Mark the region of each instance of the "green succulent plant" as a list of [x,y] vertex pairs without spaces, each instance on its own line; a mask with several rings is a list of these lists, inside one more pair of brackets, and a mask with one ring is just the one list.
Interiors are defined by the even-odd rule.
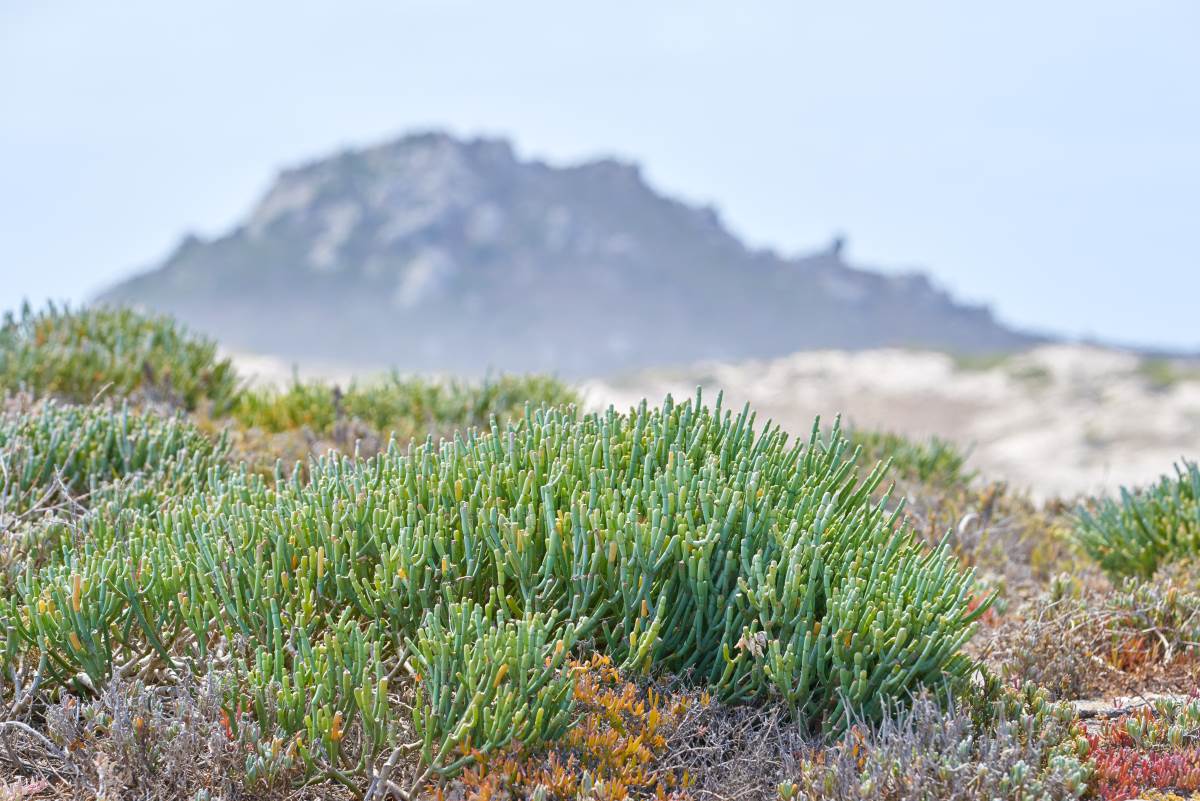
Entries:
[[18,314],[6,313],[0,329],[0,392],[21,391],[86,404],[100,396],[145,399],[193,410],[208,402],[219,415],[232,407],[238,395],[237,379],[231,361],[218,358],[215,343],[188,331],[170,317],[145,315],[127,308],[90,307],[74,310],[52,304],[36,312],[27,303]]
[[902,478],[946,488],[965,487],[975,477],[975,473],[966,469],[968,455],[953,443],[935,436],[924,439],[913,439],[896,433],[866,429],[852,429],[848,435],[851,444],[862,448],[863,456],[868,461],[890,461],[892,474]]
[[[43,683],[88,692],[112,676],[186,667],[201,672],[212,658],[234,658],[239,678],[229,700],[230,717],[245,714],[244,697],[266,735],[303,736],[312,770],[362,771],[393,736],[385,680],[407,666],[421,681],[413,714],[425,758],[455,766],[461,746],[495,747],[512,731],[533,739],[552,736],[564,720],[568,681],[559,668],[565,655],[590,648],[609,655],[628,672],[688,675],[728,703],[780,698],[810,731],[839,732],[850,719],[879,720],[890,703],[923,688],[963,680],[973,664],[960,650],[987,604],[970,607],[972,579],[942,547],[923,546],[886,500],[871,500],[884,474],[880,465],[860,481],[849,445],[838,429],[792,443],[777,426],[756,430],[754,414],[707,407],[697,400],[581,416],[571,408],[529,409],[511,424],[387,451],[371,459],[331,455],[314,461],[307,478],[267,480],[242,470],[213,470],[203,485],[143,508],[92,517],[65,558],[24,575],[0,615],[8,664],[37,652],[46,660]],[[352,727],[365,733],[358,751],[345,752],[336,734]]]
[[70,560],[82,517],[118,510],[150,509],[161,506],[200,487],[215,469],[224,469],[227,445],[223,438],[209,439],[184,419],[135,413],[126,408],[68,406],[47,400],[26,408],[16,404],[0,413],[0,529],[7,539],[0,560],[0,589],[11,589],[17,576],[49,563]]
[[241,395],[232,415],[240,425],[275,433],[307,428],[321,435],[328,435],[340,419],[354,419],[380,432],[395,434],[399,439],[425,438],[430,431],[450,433],[454,430],[489,425],[493,416],[506,420],[522,416],[525,405],[557,405],[578,402],[577,394],[561,381],[545,376],[502,376],[476,384],[456,381],[444,382],[419,378],[406,378],[394,374],[372,381],[353,383],[343,391],[327,382],[294,380],[286,389],[262,388],[248,390]]
[[136,488],[168,494],[183,493],[202,480],[208,469],[224,455],[225,443],[210,439],[180,418],[134,413],[126,407],[73,406],[48,401],[29,409],[13,409],[0,414],[0,511],[15,516],[29,513],[39,507],[67,501],[88,506],[121,495],[124,505],[130,505],[130,490]]
[[561,736],[570,723],[573,684],[570,674],[563,668],[571,635],[567,626],[566,639],[558,638],[541,614],[515,621],[502,618],[499,622],[478,604],[464,603],[430,610],[415,642],[407,642],[421,680],[417,686],[414,721],[424,761],[448,776],[473,759],[475,753],[490,753],[515,740],[530,749]]
[[1133,576],[1149,579],[1162,564],[1200,554],[1200,465],[1186,461],[1181,465],[1175,465],[1175,475],[1164,475],[1154,484],[1139,490],[1121,488],[1119,499],[1104,498],[1078,509],[1075,517],[1074,538],[1104,570],[1114,577]]

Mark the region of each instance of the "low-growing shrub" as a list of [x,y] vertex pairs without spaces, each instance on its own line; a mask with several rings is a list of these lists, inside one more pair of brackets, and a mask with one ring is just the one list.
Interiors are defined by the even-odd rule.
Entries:
[[522,416],[527,403],[536,406],[578,403],[578,394],[558,380],[544,376],[501,376],[478,384],[392,376],[363,383],[353,383],[345,391],[324,381],[294,381],[285,390],[267,388],[248,390],[241,396],[232,414],[241,426],[276,433],[306,428],[321,437],[335,436],[338,424],[353,421],[379,433],[384,443],[391,434],[402,440],[450,435],[455,431],[488,426],[494,416],[503,422]]
[[1067,800],[1085,797],[1091,777],[1087,743],[1069,705],[1051,703],[1043,692],[1029,684],[1019,690],[1001,685],[986,674],[971,691],[956,696],[925,688],[906,706],[895,705],[879,723],[858,722],[833,742],[810,739],[769,704],[753,708],[728,708],[715,703],[691,705],[671,729],[665,753],[656,755],[652,765],[687,772],[686,798],[698,801],[729,799],[731,787],[745,801],[874,801],[975,801],[979,799]]
[[1089,744],[1069,705],[1051,703],[1043,692],[1029,684],[1017,691],[985,676],[982,683],[960,698],[923,689],[911,705],[896,704],[880,723],[858,723],[833,742],[813,737],[791,717],[783,704],[769,702],[751,706],[727,706],[696,690],[630,683],[601,656],[573,664],[578,718],[565,736],[541,749],[511,748],[481,758],[457,780],[435,793],[437,798],[540,798],[550,801],[573,799],[671,798],[692,801],[720,801],[734,796],[745,801],[884,799],[895,801],[971,801],[996,798],[1044,801],[1084,798],[1090,786]]
[[1085,550],[1111,576],[1140,576],[1147,579],[1165,562],[1200,554],[1200,465],[1185,462],[1175,466],[1175,476],[1164,476],[1155,484],[1137,491],[1122,488],[1119,499],[1105,498],[1078,509],[1074,535]]
[[7,313],[0,328],[0,392],[9,393],[20,391],[84,404],[104,396],[166,403],[192,410],[208,402],[218,414],[230,408],[237,398],[237,380],[231,361],[217,358],[215,342],[192,334],[169,316],[148,316],[126,308],[89,307],[77,310],[51,305],[36,313],[27,304],[18,315]]
[[1113,684],[1117,670],[1102,657],[1106,652],[1103,642],[1098,641],[1104,633],[1103,622],[1089,618],[1071,602],[1063,601],[1056,605],[1038,606],[1003,624],[990,643],[999,653],[989,653],[993,663],[1004,677],[1015,682],[1029,682],[1044,688],[1053,700],[1063,700],[1095,697]]
[[1069,706],[1052,704],[1031,685],[1018,692],[1009,692],[989,705],[983,722],[968,708],[942,702],[927,693],[918,697],[909,710],[898,710],[875,727],[855,727],[836,749],[816,751],[795,778],[780,783],[778,796],[781,801],[842,801],[876,799],[883,801],[973,801],[977,799],[1003,799],[1015,801],[1066,801],[1085,797],[1092,777],[1087,744]]
[[570,722],[572,703],[572,676],[563,668],[567,650],[563,640],[555,640],[542,615],[495,624],[479,605],[455,604],[429,612],[415,642],[409,644],[421,680],[417,687],[415,729],[421,740],[421,756],[441,775],[454,775],[458,769],[515,741],[532,750],[564,734]]
[[209,439],[181,418],[132,412],[126,407],[72,406],[47,401],[28,408],[10,408],[0,413],[0,474],[4,479],[0,498],[0,514],[7,518],[26,516],[41,509],[53,509],[64,504],[87,505],[109,499],[124,482],[123,505],[130,506],[128,482],[140,478],[143,485],[169,495],[185,492],[201,484],[209,469],[222,455],[223,443]]
[[1038,683],[1057,699],[1079,699],[1142,690],[1144,682],[1169,669],[1190,672],[1200,640],[1200,593],[1163,576],[1147,581],[1128,579],[1115,589],[1087,588],[1073,577],[1061,576],[1052,581],[1050,592],[1002,624],[991,639],[993,650],[989,657],[1003,676],[1013,681]]
[[[55,798],[66,797],[68,787],[76,798],[139,798],[186,801],[248,798],[283,801],[298,798],[295,786],[304,776],[304,768],[295,743],[265,736],[249,721],[234,735],[222,711],[226,692],[212,671],[203,679],[184,674],[171,684],[151,685],[138,681],[113,681],[95,699],[65,695],[44,710],[46,733],[58,756],[50,765],[63,784],[56,787]],[[341,784],[313,787],[303,798],[350,800],[353,796]]]
[[1175,790],[1193,797],[1200,789],[1200,701],[1194,697],[1183,699],[1159,698],[1151,704],[1131,711],[1115,719],[1104,721],[1099,728],[1088,735],[1091,756],[1095,764],[1095,796],[1104,801],[1123,801],[1136,798],[1159,798],[1167,801]]
[[[534,410],[513,425],[385,452],[374,458],[326,457],[311,465],[311,477],[270,482],[245,472],[215,473],[204,487],[159,509],[91,517],[68,559],[24,576],[2,612],[5,664],[41,653],[43,686],[92,694],[117,677],[203,669],[213,658],[232,665],[236,676],[224,710],[234,725],[248,713],[266,737],[292,741],[308,775],[364,775],[398,735],[388,682],[412,669],[423,689],[412,713],[427,757],[436,761],[518,730],[542,709],[539,738],[561,725],[563,683],[543,662],[591,648],[632,674],[687,676],[728,704],[775,698],[805,731],[836,733],[852,719],[874,722],[921,687],[963,683],[973,663],[960,652],[987,603],[971,606],[971,574],[960,571],[945,547],[932,550],[917,540],[896,511],[871,499],[884,474],[878,469],[860,482],[841,434],[791,443],[777,427],[757,432],[749,409],[738,415],[668,399],[662,407],[582,416],[569,409]],[[494,642],[507,656],[484,665],[465,639]],[[487,711],[481,699],[509,697],[509,682],[534,694]],[[450,687],[451,677],[470,678],[473,696]],[[355,749],[345,748],[345,731],[362,732]],[[457,757],[429,769],[467,765]]]
[[968,454],[959,449],[955,444],[935,436],[918,440],[896,433],[853,428],[849,434],[850,443],[862,448],[864,462],[890,461],[892,475],[899,479],[944,488],[966,486],[974,477],[975,473],[966,469]]
[[[710,788],[698,786],[687,769],[706,764],[706,755],[696,757],[720,736],[723,717],[746,718],[744,706],[733,710],[719,707],[703,690],[656,687],[624,678],[608,656],[593,654],[586,660],[569,659],[568,666],[573,681],[575,709],[570,728],[561,736],[536,748],[519,742],[489,754],[476,754],[476,764],[435,794],[440,799],[461,797],[471,801],[500,797],[528,798],[539,796],[549,801],[583,798],[610,801],[632,798],[699,798]],[[751,788],[739,787],[742,798],[754,797]],[[736,784],[724,783],[721,790]]]

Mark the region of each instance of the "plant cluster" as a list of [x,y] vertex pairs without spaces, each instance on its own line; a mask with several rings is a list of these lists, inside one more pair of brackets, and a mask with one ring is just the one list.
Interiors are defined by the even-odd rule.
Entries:
[[1150,577],[1165,562],[1186,558],[1200,553],[1200,466],[1186,461],[1176,466],[1174,476],[1163,475],[1157,483],[1139,490],[1121,489],[1119,499],[1105,498],[1080,508],[1076,516],[1075,536],[1079,543],[1104,570],[1114,577],[1133,576]]
[[218,358],[214,342],[191,334],[170,317],[145,316],[130,309],[95,307],[73,310],[52,305],[36,313],[26,304],[19,314],[6,313],[0,329],[0,388],[8,392],[24,391],[38,397],[52,397],[83,404],[104,397],[130,398],[192,409],[209,403],[218,414],[230,408],[238,396],[237,378],[230,360]]
[[53,557],[66,558],[61,550],[70,546],[75,524],[90,510],[107,506],[126,509],[151,508],[199,488],[224,459],[225,443],[206,437],[181,418],[131,412],[127,407],[69,406],[47,401],[30,404],[17,401],[0,412],[0,530],[6,534],[3,556],[3,588],[10,588],[17,573],[40,566]]
[[935,436],[920,440],[915,440],[896,433],[857,428],[850,431],[848,437],[853,445],[862,447],[864,462],[890,461],[891,474],[901,481],[919,483],[943,488],[966,487],[976,474],[966,468],[968,455],[951,442]]
[[1104,801],[1120,801],[1145,797],[1144,792],[1151,790],[1193,793],[1200,791],[1200,701],[1193,697],[1185,699],[1159,698],[1152,704],[1103,723],[1097,731],[1088,734],[1090,752],[1096,767],[1095,795]]
[[470,801],[506,795],[517,797],[539,795],[547,800],[583,797],[615,801],[631,797],[687,797],[694,781],[685,768],[670,766],[671,737],[678,732],[682,719],[695,707],[704,708],[713,702],[706,693],[664,693],[624,678],[607,655],[594,654],[587,660],[570,660],[569,668],[574,680],[575,715],[570,729],[542,747],[532,747],[525,741],[489,754],[474,753],[475,764],[446,790],[438,789],[437,798],[461,795]]
[[859,482],[841,436],[790,444],[777,428],[755,433],[752,415],[668,400],[662,408],[579,416],[569,409],[539,410],[510,426],[361,459],[329,456],[312,464],[310,477],[271,481],[239,470],[213,471],[202,488],[156,504],[85,517],[64,556],[22,576],[2,613],[4,667],[38,661],[41,686],[90,696],[116,677],[152,680],[223,663],[232,676],[224,709],[235,737],[249,724],[285,743],[302,772],[354,785],[400,736],[392,683],[410,670],[418,679],[410,719],[428,775],[447,775],[519,738],[530,745],[564,732],[574,695],[563,659],[590,648],[632,673],[689,675],[727,703],[777,698],[807,730],[837,732],[851,719],[880,720],[888,703],[924,686],[964,680],[972,664],[960,651],[982,609],[968,610],[970,575],[960,572],[945,549],[926,549],[884,504],[870,501],[882,471]]
[[320,381],[303,382],[296,380],[284,390],[267,388],[243,392],[232,414],[241,426],[271,433],[307,429],[322,437],[333,436],[340,421],[354,420],[383,435],[384,442],[392,434],[403,440],[453,434],[455,430],[488,426],[493,416],[505,420],[521,417],[526,405],[563,405],[577,402],[577,395],[560,382],[544,376],[501,376],[476,385],[456,381],[438,382],[392,375],[366,383],[352,383],[345,391]]
[[[0,521],[5,599],[0,605],[0,768],[20,767],[29,782],[0,785],[0,797],[69,788],[79,797],[248,798],[622,798],[727,799],[804,799],[1132,798],[1150,788],[1186,793],[1200,785],[1200,701],[1161,703],[1083,732],[1058,699],[1196,680],[1200,606],[1193,551],[1200,469],[1188,463],[1153,487],[1072,511],[1062,504],[1036,505],[1002,485],[978,483],[953,445],[870,432],[825,431],[791,443],[778,428],[756,430],[754,416],[692,402],[580,415],[574,393],[550,378],[503,378],[474,385],[389,377],[347,388],[297,381],[283,391],[243,388],[210,346],[168,321],[116,310],[50,310],[8,318],[0,338],[0,387],[37,398],[9,397],[0,413]],[[982,655],[1009,685],[974,672]],[[1085,550],[1115,579],[1111,585],[1082,561]],[[980,620],[988,635],[967,643]]]
[[907,710],[898,710],[875,727],[855,726],[835,748],[815,750],[796,777],[781,781],[777,792],[780,800],[881,799],[888,801],[958,801],[999,798],[1021,801],[1053,801],[1084,798],[1092,778],[1087,744],[1069,706],[1051,703],[1045,695],[1030,685],[1019,691],[1008,690],[974,710],[924,693]]
[[[252,724],[234,736],[222,709],[226,694],[215,671],[202,678],[184,675],[171,685],[113,680],[96,696],[88,699],[66,694],[44,710],[47,756],[57,756],[52,767],[61,780],[56,797],[62,797],[68,788],[80,799],[115,798],[178,799],[182,801],[229,799],[297,799],[295,785],[304,777],[292,744],[265,736]],[[348,801],[353,796],[341,785],[311,785],[304,797]]]
[[1200,589],[1162,576],[1146,582],[1128,578],[1116,589],[1090,589],[1073,577],[1059,576],[1052,582],[1048,593],[1022,610],[1024,614],[1005,621],[992,639],[995,650],[990,656],[1003,675],[1017,681],[1036,682],[1057,698],[1088,698],[1112,689],[1134,690],[1148,677],[1174,669],[1190,676],[1200,640]]
[[75,310],[51,304],[36,312],[27,305],[17,314],[7,313],[0,328],[0,393],[17,393],[81,404],[116,399],[136,406],[164,406],[202,413],[204,420],[230,432],[239,455],[269,469],[280,455],[303,462],[312,453],[330,445],[349,452],[362,440],[370,453],[382,448],[393,435],[402,441],[452,435],[456,430],[489,425],[493,416],[504,421],[522,416],[525,405],[557,405],[577,402],[576,393],[561,381],[545,376],[501,376],[476,383],[390,376],[341,389],[324,381],[295,382],[285,389],[243,387],[230,360],[218,358],[215,342],[194,334],[167,316],[149,316],[127,308],[92,307]]
[[48,401],[27,406],[17,405],[0,411],[0,472],[4,479],[0,510],[6,520],[69,504],[85,506],[119,498],[125,507],[137,504],[128,487],[132,479],[140,480],[146,494],[183,494],[197,487],[211,467],[222,458],[222,443],[210,439],[181,418],[132,412],[128,407],[70,406]]

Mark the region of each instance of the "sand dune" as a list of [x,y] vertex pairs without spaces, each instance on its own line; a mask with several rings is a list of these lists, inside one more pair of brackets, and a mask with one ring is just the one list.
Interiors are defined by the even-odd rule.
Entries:
[[613,380],[587,382],[584,388],[589,404],[628,406],[644,396],[689,395],[700,385],[711,398],[719,388],[736,405],[749,401],[762,418],[770,417],[794,433],[806,433],[817,413],[828,419],[839,413],[851,424],[923,436],[936,434],[972,448],[971,464],[986,476],[1005,480],[1040,497],[1113,490],[1120,485],[1148,483],[1182,457],[1200,459],[1200,382],[1193,368],[1147,362],[1135,354],[1074,345],[1042,347],[992,364],[965,365],[944,354],[893,349],[858,352],[826,351],[800,353],[776,360],[730,364],[713,363],[680,370],[644,372]]

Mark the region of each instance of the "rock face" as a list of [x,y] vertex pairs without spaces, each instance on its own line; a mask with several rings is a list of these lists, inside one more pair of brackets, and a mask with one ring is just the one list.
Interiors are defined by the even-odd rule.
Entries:
[[749,249],[729,232],[711,209],[691,207],[653,192],[633,165],[606,159],[563,168],[517,158],[508,142],[428,133],[327,158],[283,172],[244,224],[212,242],[188,237],[162,266],[108,290],[100,299],[170,312],[234,348],[304,360],[332,360],[360,366],[395,366],[402,370],[476,374],[490,369],[555,371],[567,377],[707,359],[771,357],[810,348],[866,348],[890,345],[948,348],[963,353],[1012,350],[1033,343],[1033,338],[999,326],[986,308],[958,304],[920,275],[886,276],[846,266],[837,248],[799,259]]

